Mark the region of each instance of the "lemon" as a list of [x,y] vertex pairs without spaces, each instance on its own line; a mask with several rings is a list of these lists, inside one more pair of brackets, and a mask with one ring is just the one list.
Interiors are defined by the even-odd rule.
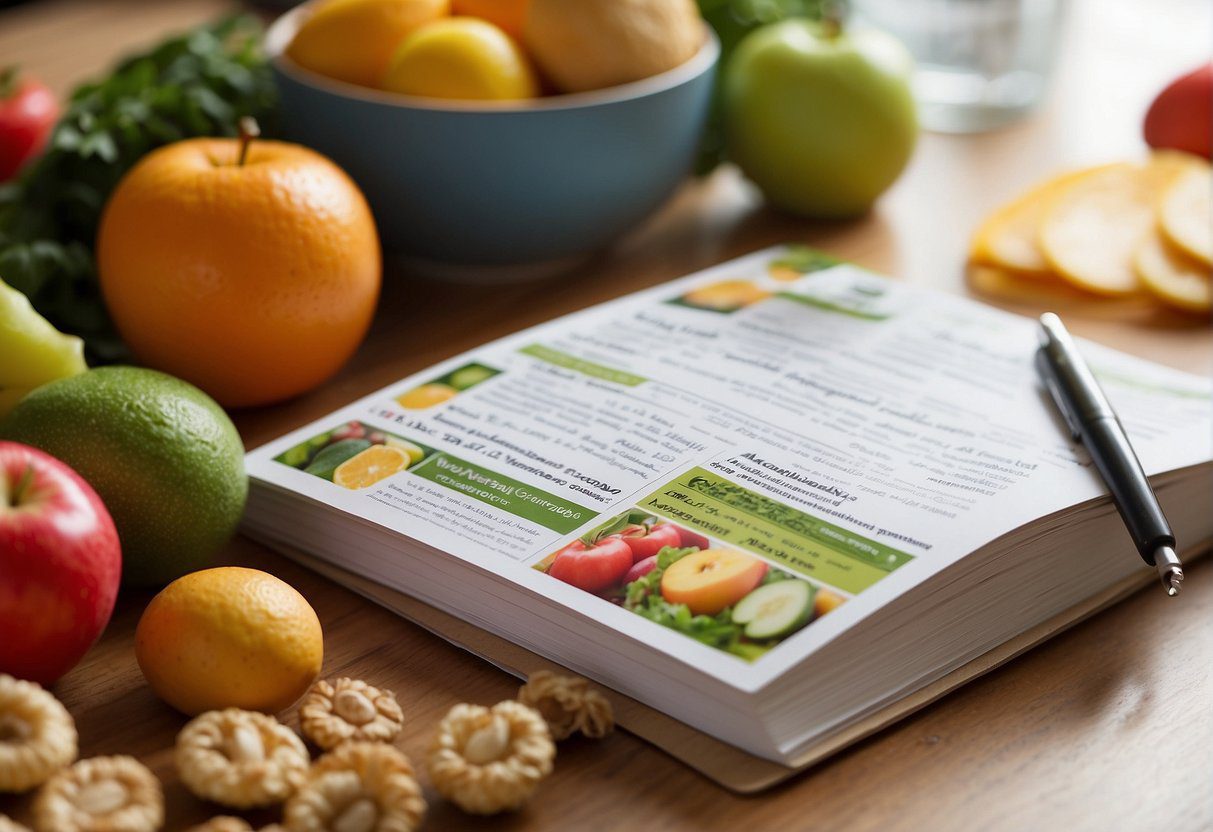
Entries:
[[392,436],[388,436],[385,442],[386,446],[396,448],[404,452],[409,458],[408,465],[412,465],[422,460],[425,455],[425,451],[419,446],[407,440]]
[[393,53],[399,44],[417,28],[449,13],[449,0],[327,0],[318,5],[306,19],[285,52],[294,62],[310,70],[338,80],[369,87],[378,87],[388,68]]
[[702,45],[705,29],[695,0],[532,0],[524,26],[524,43],[540,68],[562,91],[571,92],[598,89],[639,80],[671,69],[690,59]]
[[430,383],[422,385],[407,392],[396,398],[397,403],[407,409],[423,409],[440,404],[454,397],[458,391],[449,385],[440,383]]
[[397,447],[382,445],[375,445],[359,453],[337,467],[333,475],[333,483],[352,490],[368,487],[391,475],[407,468],[410,463],[410,455],[405,451]]
[[293,704],[306,692],[320,672],[323,656],[322,628],[315,612],[301,594],[283,581],[263,571],[239,567],[221,567],[191,573],[171,583],[150,602],[138,624],[135,637],[136,658],[144,676],[156,694],[173,707],[189,715],[229,707],[276,713]]
[[420,28],[406,39],[395,53],[383,81],[386,90],[412,95],[452,99],[507,100],[530,98],[540,94],[536,77],[520,47],[500,28],[483,20],[470,17],[454,17],[435,21]]

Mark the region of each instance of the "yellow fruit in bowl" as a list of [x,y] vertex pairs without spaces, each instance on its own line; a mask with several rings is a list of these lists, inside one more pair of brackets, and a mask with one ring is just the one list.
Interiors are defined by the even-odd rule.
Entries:
[[460,16],[468,16],[482,18],[499,27],[512,37],[521,39],[530,0],[452,0],[452,14]]
[[443,403],[457,395],[458,391],[449,385],[440,383],[429,383],[410,390],[396,398],[397,403],[407,409],[423,409]]
[[323,640],[320,622],[311,606],[293,587],[263,571],[239,567],[221,567],[190,573],[171,583],[152,600],[142,615],[135,634],[136,659],[150,686],[165,702],[188,715],[229,707],[277,713],[300,699],[320,673],[323,656]]
[[703,44],[706,29],[693,0],[531,0],[524,27],[523,42],[543,72],[563,92],[594,90],[634,81],[667,71],[689,60]]
[[532,98],[539,94],[538,82],[526,56],[518,45],[500,28],[486,21],[471,17],[451,17],[427,24],[405,39],[393,57],[382,83],[383,89],[408,95],[452,99],[487,100],[510,100]]
[[417,28],[449,13],[449,0],[325,0],[316,5],[299,29],[286,51],[287,56],[302,67],[334,79],[369,87],[378,87],[399,44]]

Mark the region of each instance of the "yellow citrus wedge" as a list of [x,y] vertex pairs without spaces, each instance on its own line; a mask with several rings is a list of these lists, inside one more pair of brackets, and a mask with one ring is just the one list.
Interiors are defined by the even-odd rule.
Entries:
[[1149,234],[1141,243],[1134,256],[1134,266],[1145,287],[1161,301],[1171,306],[1193,312],[1208,313],[1213,309],[1213,269],[1208,264],[1188,255],[1169,243],[1158,234]]
[[373,445],[338,466],[333,475],[333,482],[348,489],[355,490],[368,487],[391,475],[403,470],[409,465],[410,457],[406,452],[398,448],[384,445]]
[[1041,221],[1040,245],[1049,265],[1061,276],[1080,288],[1103,295],[1122,296],[1142,291],[1142,285],[1133,264],[1134,255],[1141,242],[1155,228],[1157,199],[1179,175],[1192,167],[1191,156],[1173,153],[1156,153],[1146,165],[1124,163],[1106,167],[1075,183],[1056,198]]
[[396,402],[401,406],[407,409],[423,409],[443,403],[457,395],[458,391],[449,385],[441,383],[428,383],[408,391],[396,398]]
[[974,293],[990,300],[1036,313],[1045,308],[1065,314],[1078,314],[1084,317],[1122,321],[1153,318],[1157,313],[1158,307],[1145,292],[1116,298],[1107,298],[1082,290],[1063,280],[1022,279],[1020,273],[983,263],[969,263],[966,275],[969,287]]
[[1101,166],[1068,172],[1052,178],[1036,186],[992,213],[978,229],[971,242],[970,255],[972,260],[1013,270],[1025,278],[1054,279],[1055,274],[1040,247],[1039,236],[1041,220],[1058,197],[1083,179],[1107,167]]
[[683,302],[693,306],[716,310],[730,310],[744,307],[768,298],[771,293],[752,282],[744,280],[727,280],[690,290],[682,298]]
[[1213,264],[1213,181],[1209,165],[1197,161],[1191,169],[1184,173],[1166,190],[1159,204],[1159,222],[1162,230],[1168,240],[1187,254],[1202,261],[1207,265]]

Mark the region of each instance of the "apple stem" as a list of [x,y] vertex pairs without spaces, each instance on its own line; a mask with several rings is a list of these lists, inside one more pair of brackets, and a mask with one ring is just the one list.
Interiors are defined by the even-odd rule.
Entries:
[[259,125],[255,119],[249,116],[241,117],[238,123],[240,146],[240,150],[237,165],[244,166],[252,140],[260,136],[261,133]]
[[34,478],[35,470],[32,464],[27,464],[23,472],[14,489],[9,496],[9,503],[11,508],[16,508],[20,506],[24,492],[28,489]]
[[820,27],[821,33],[827,40],[834,40],[842,34],[845,12],[845,3],[828,0],[822,6]]

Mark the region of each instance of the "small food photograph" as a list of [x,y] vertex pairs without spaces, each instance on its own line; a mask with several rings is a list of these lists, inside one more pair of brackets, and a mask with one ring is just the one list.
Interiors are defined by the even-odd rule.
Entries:
[[818,618],[841,605],[846,599],[827,588],[819,587],[736,548],[714,542],[696,532],[634,508],[591,530],[543,559],[532,568],[700,642],[752,662]]
[[442,376],[412,388],[396,396],[394,401],[402,407],[409,410],[421,410],[436,406],[450,400],[462,392],[499,374],[501,371],[483,364],[473,362],[464,365]]
[[729,279],[697,287],[669,301],[670,304],[723,314],[730,314],[758,303],[771,297],[773,293],[754,281],[742,279]]
[[434,453],[434,449],[390,433],[371,428],[355,420],[300,443],[275,457],[276,461],[351,490],[367,488],[392,475],[416,465]]

